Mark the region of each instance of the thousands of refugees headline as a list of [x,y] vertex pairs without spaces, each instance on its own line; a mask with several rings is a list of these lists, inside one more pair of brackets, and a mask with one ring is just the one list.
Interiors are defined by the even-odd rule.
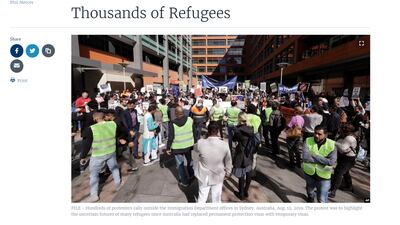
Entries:
[[73,19],[139,19],[137,20],[149,18],[156,19],[168,19],[172,20],[177,19],[191,19],[198,20],[202,22],[207,22],[213,20],[231,19],[231,10],[227,9],[196,9],[191,6],[180,8],[168,6],[162,6],[150,10],[144,9],[139,6],[136,6],[130,9],[95,9],[89,8],[82,6],[77,7],[71,7]]

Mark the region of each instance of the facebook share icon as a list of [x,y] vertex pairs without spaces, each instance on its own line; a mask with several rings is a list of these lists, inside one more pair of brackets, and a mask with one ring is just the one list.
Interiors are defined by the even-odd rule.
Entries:
[[16,58],[20,57],[23,53],[23,48],[22,46],[18,44],[14,44],[11,48],[10,51],[11,55]]

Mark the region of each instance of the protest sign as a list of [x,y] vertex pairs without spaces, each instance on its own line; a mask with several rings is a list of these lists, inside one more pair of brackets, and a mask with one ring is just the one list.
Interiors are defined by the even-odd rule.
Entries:
[[352,99],[360,98],[359,97],[360,93],[360,89],[362,88],[359,87],[354,87],[352,93]]
[[218,88],[219,90],[218,89],[219,93],[228,93],[228,87],[226,87],[223,86]]
[[300,82],[302,83],[299,83],[298,87],[298,91],[303,92],[308,92],[310,85],[310,83],[306,83]]
[[261,82],[260,85],[260,90],[262,91],[266,91],[266,82]]
[[107,84],[102,84],[98,86],[99,90],[100,93],[104,93],[113,91],[112,90],[111,87],[109,83],[105,83]]
[[153,92],[153,85],[146,85],[146,88],[148,92]]
[[274,93],[278,91],[277,84],[276,83],[272,83],[270,84],[271,92]]

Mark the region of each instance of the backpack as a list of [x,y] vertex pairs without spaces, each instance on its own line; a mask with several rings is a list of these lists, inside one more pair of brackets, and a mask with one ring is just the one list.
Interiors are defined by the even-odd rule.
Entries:
[[278,114],[280,115],[278,116],[275,115],[273,119],[272,127],[275,129],[279,130],[280,131],[284,130],[286,126],[286,120],[283,116],[282,114]]
[[349,135],[352,136],[356,139],[357,144],[355,149],[354,150],[351,146],[351,148],[355,154],[357,154],[360,148],[360,137],[357,135],[352,133],[352,134]]
[[253,133],[251,133],[248,138],[247,142],[243,151],[246,156],[247,157],[248,157],[256,153],[258,145],[259,145],[259,138]]

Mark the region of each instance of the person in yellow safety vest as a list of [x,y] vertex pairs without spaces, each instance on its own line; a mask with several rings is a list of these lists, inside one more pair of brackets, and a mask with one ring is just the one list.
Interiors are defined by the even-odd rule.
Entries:
[[236,100],[232,100],[231,103],[231,107],[227,109],[225,114],[227,118],[227,122],[228,138],[229,147],[232,152],[232,141],[234,133],[234,130],[238,123],[238,116],[241,111],[242,110],[237,107],[237,102]]
[[253,154],[253,164],[252,166],[253,174],[254,176],[256,166],[257,154],[259,146],[261,142],[261,137],[260,133],[261,121],[260,117],[257,115],[256,116],[257,111],[257,107],[253,104],[249,104],[247,108],[247,123],[248,123],[253,127],[254,133],[256,140],[256,144],[255,142],[256,147],[255,154]]
[[269,128],[270,130],[269,122],[270,116],[273,110],[272,111],[271,103],[268,101],[266,101],[265,104],[265,109],[262,110],[261,116],[262,124],[263,134],[265,145],[267,148],[271,148],[271,145],[269,139]]
[[112,173],[113,178],[117,191],[121,188],[122,184],[118,165],[116,158],[116,151],[117,139],[122,144],[129,142],[129,147],[133,147],[133,143],[126,129],[125,130],[113,121],[104,121],[104,114],[100,112],[93,113],[93,119],[96,123],[85,130],[83,136],[81,153],[80,158],[80,164],[85,165],[88,160],[87,155],[90,150],[92,150],[89,166],[90,174],[90,196],[85,200],[88,202],[95,202],[99,200],[98,194],[99,174],[103,167],[104,163],[106,163]]
[[162,113],[162,119],[161,134],[162,140],[164,143],[167,139],[168,135],[168,125],[170,120],[168,114],[168,106],[167,106],[165,98],[162,98],[159,100],[160,104],[158,104],[158,107],[159,109]]
[[216,99],[213,99],[213,106],[210,111],[211,122],[214,123],[216,123],[218,126],[221,140],[222,138],[223,140],[223,126],[222,124],[223,120],[224,110],[220,105]]
[[337,151],[335,145],[335,141],[327,138],[328,134],[327,129],[321,125],[317,125],[314,130],[314,137],[307,138],[304,144],[303,151],[303,167],[306,183],[306,188],[308,197],[307,201],[313,203],[316,195],[315,188],[318,194],[317,198],[318,202],[328,202],[328,192],[330,188],[331,182],[332,167],[336,164],[337,158]]
[[[184,109],[180,106],[176,106],[175,111],[176,119],[171,121],[169,125],[169,133],[166,153],[169,155],[173,154],[175,158],[176,163],[176,167],[178,171],[179,179],[179,184],[184,187],[189,186],[190,182],[194,177],[193,164],[191,154],[192,149],[193,151],[193,146],[196,141],[194,137],[195,133],[193,119],[184,115]],[[187,167],[185,170],[184,161],[185,157],[187,162]]]

